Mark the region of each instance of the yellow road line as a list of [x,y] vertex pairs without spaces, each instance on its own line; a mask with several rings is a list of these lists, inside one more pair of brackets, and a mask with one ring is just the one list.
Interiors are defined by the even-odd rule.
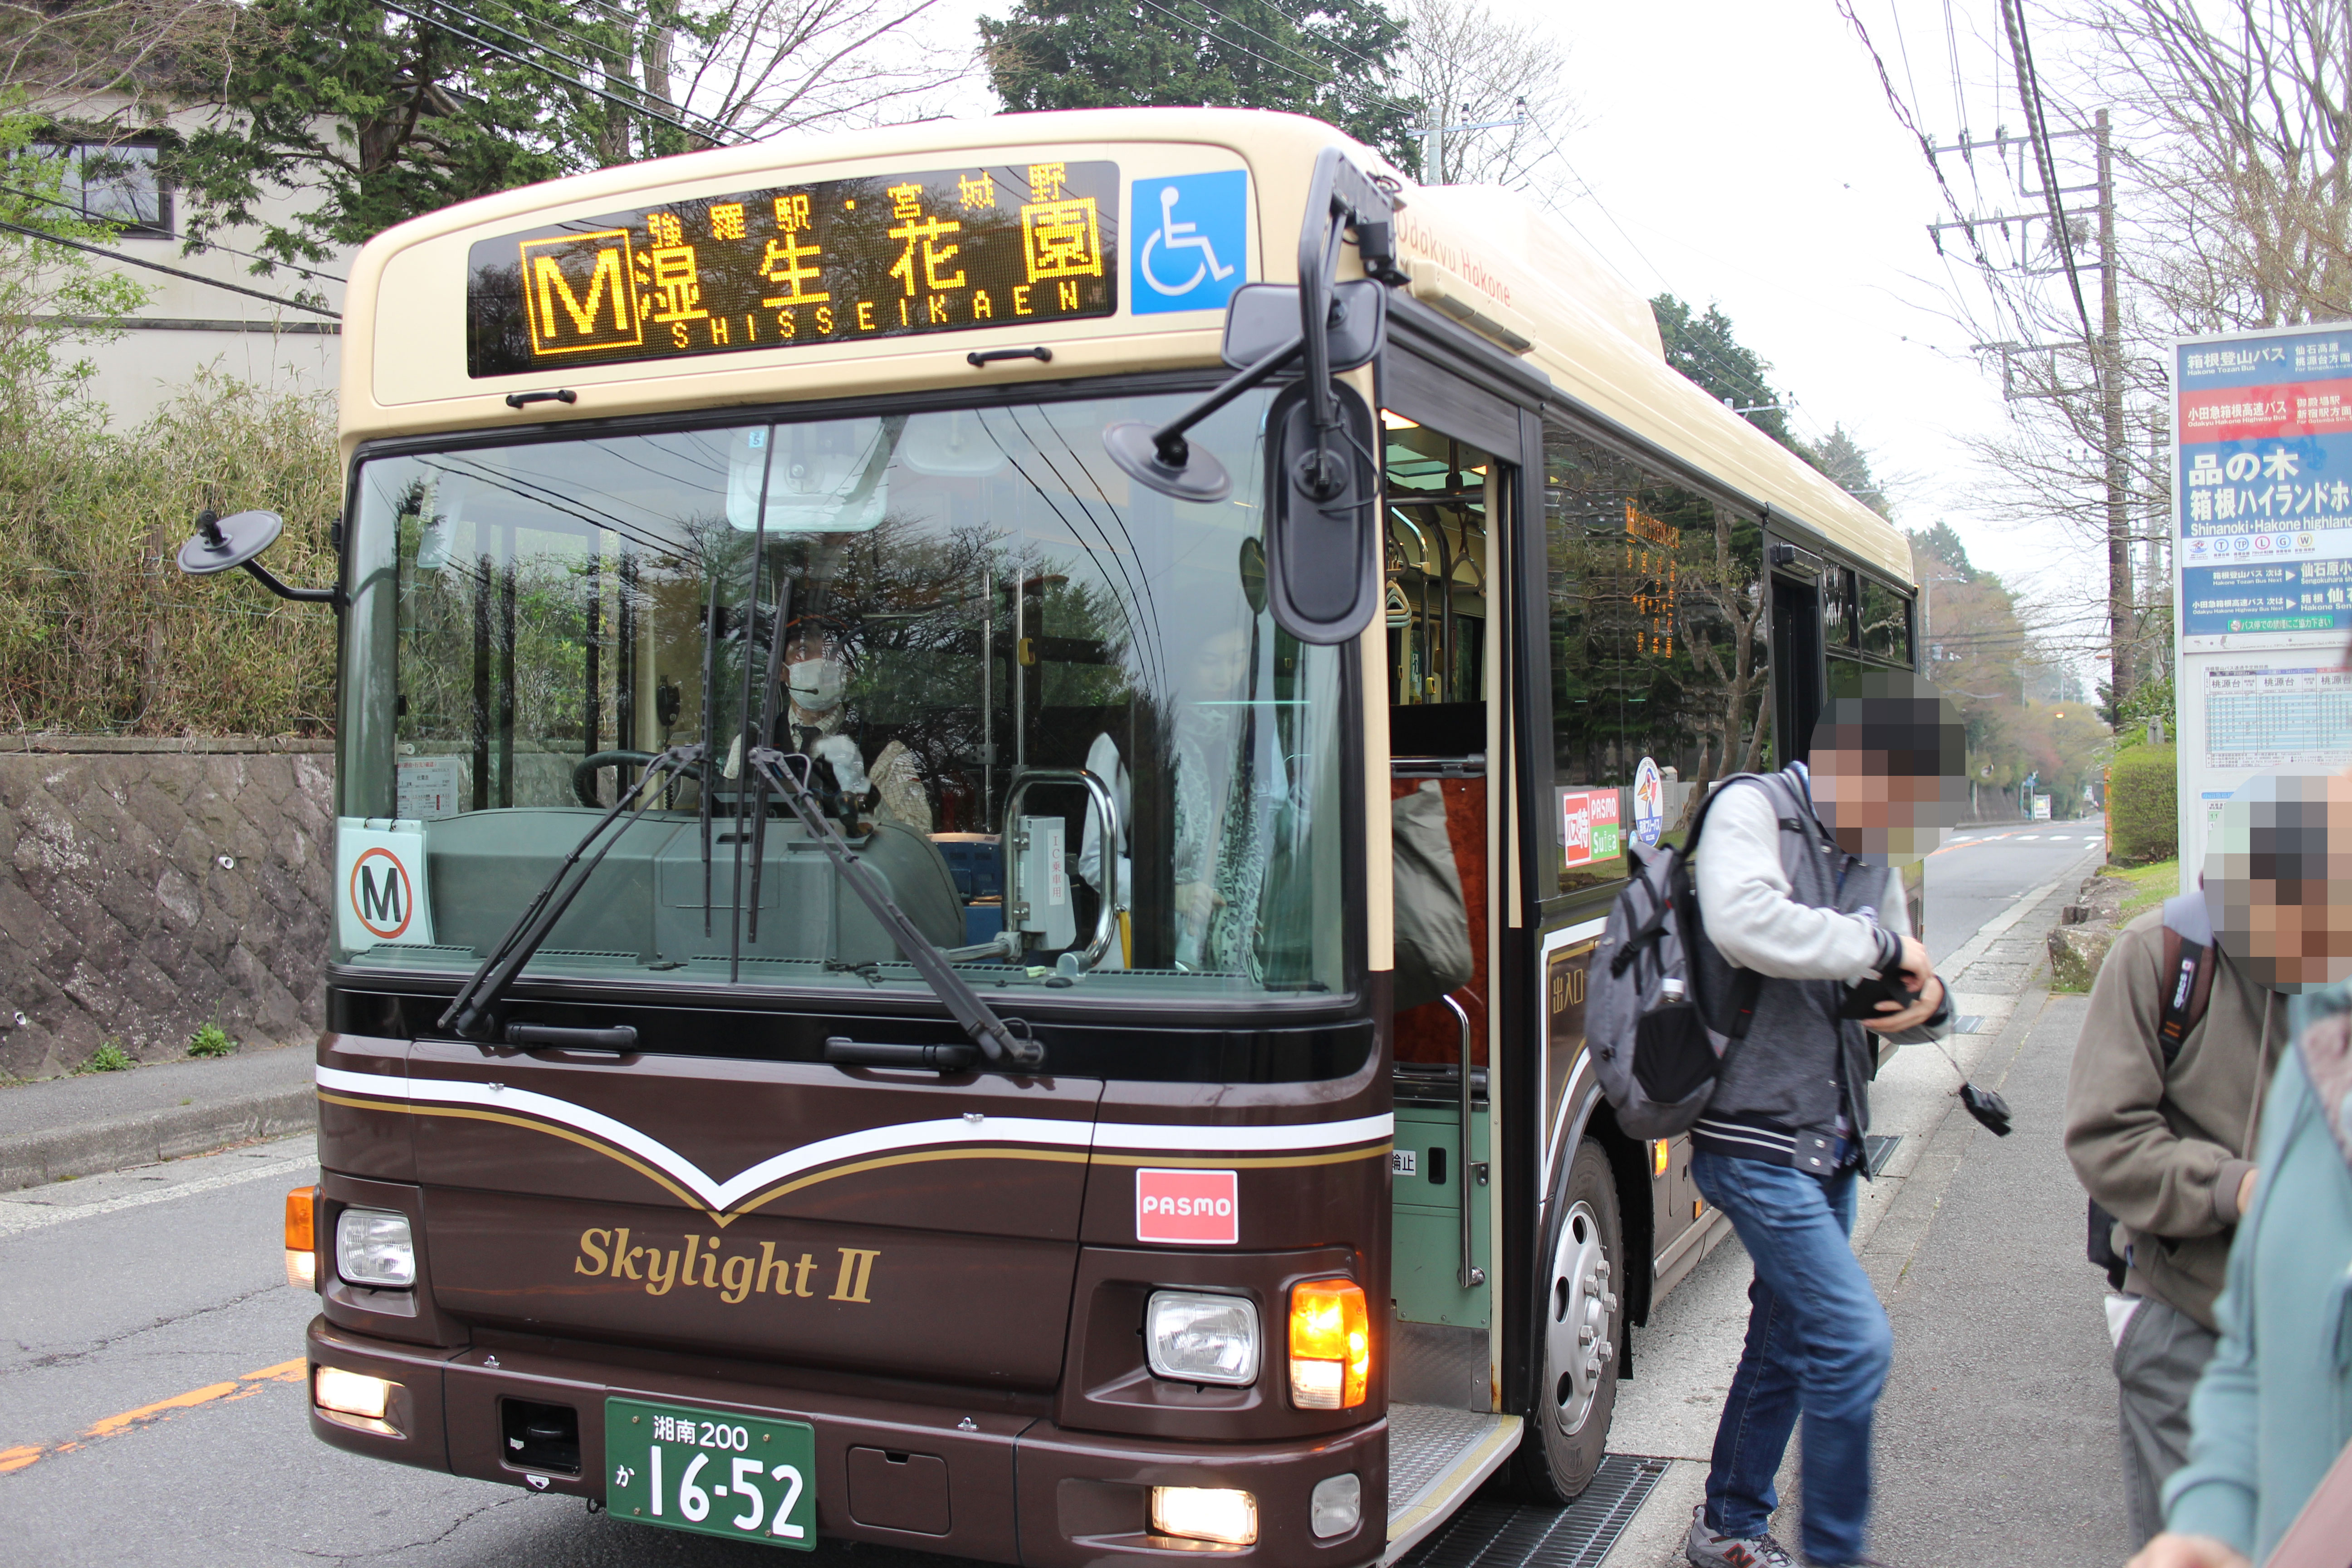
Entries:
[[19,1445],[0,1450],[0,1476],[23,1469],[43,1458],[79,1449],[89,1442],[108,1438],[165,1420],[184,1410],[250,1397],[271,1383],[302,1382],[307,1374],[307,1358],[298,1358],[241,1375],[234,1380],[215,1384],[103,1418],[85,1429],[78,1438],[51,1445]]

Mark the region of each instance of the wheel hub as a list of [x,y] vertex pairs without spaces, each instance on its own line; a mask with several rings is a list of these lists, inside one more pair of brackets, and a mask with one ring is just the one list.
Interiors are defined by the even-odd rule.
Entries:
[[1615,1357],[1615,1345],[1606,1337],[1619,1300],[1610,1287],[1612,1267],[1603,1245],[1601,1226],[1590,1205],[1580,1201],[1571,1207],[1562,1225],[1551,1266],[1546,1331],[1546,1370],[1559,1428],[1564,1435],[1578,1432],[1589,1417],[1607,1368]]

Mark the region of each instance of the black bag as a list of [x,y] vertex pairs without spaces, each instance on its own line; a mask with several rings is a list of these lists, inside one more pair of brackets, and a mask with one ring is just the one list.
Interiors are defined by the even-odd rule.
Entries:
[[[2202,1018],[2210,1001],[2213,969],[2210,960],[2213,945],[2209,914],[2200,891],[2168,898],[2164,904],[2163,960],[2167,987],[2161,1004],[2158,1037],[2168,1075],[2188,1035]],[[2114,1248],[2113,1232],[2118,1221],[2094,1199],[2088,1202],[2086,1260],[2105,1271],[2112,1289],[2122,1289],[2130,1260]]]
[[[1726,788],[1745,779],[1761,784],[1782,813],[1799,809],[1785,775],[1740,775],[1723,781],[1702,801],[1682,847],[1627,846],[1632,876],[1613,904],[1590,963],[1585,1023],[1595,1073],[1623,1131],[1633,1139],[1665,1139],[1687,1131],[1704,1111],[1725,1063],[1748,1031],[1763,977],[1751,970],[1735,970],[1725,1017],[1710,1019],[1702,1009],[1690,954],[1706,938],[1691,867],[1706,816]],[[1808,847],[1798,818],[1780,817],[1782,858],[1803,854]]]

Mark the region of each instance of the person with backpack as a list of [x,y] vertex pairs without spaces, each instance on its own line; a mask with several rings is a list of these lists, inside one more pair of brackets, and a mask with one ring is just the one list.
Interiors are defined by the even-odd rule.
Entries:
[[1878,1037],[1927,1039],[1948,1026],[1948,996],[1910,923],[1897,866],[1926,852],[1957,817],[1965,742],[1955,712],[1923,679],[1889,674],[1830,704],[1813,735],[1811,758],[1769,775],[1743,775],[1722,783],[1700,814],[1705,840],[1694,846],[1691,917],[1680,933],[1699,1010],[1724,1024],[1711,1087],[1697,1099],[1692,1172],[1705,1198],[1727,1215],[1755,1265],[1746,1341],[1716,1436],[1706,1489],[1685,1544],[1696,1568],[1780,1568],[1794,1561],[1767,1529],[1779,1500],[1773,1481],[1801,1413],[1804,1422],[1802,1555],[1809,1565],[1864,1564],[1874,1412],[1892,1355],[1892,1326],[1850,1244]]
[[2327,905],[2326,853],[2313,862],[2315,882],[2292,868],[2309,857],[2281,851],[2292,842],[2325,843],[2329,780],[2263,773],[2225,802],[2199,891],[2178,896],[2125,926],[2100,968],[2075,1048],[2067,1093],[2064,1147],[2090,1201],[2090,1256],[2108,1271],[2107,1320],[2114,1349],[2126,1509],[2135,1549],[2163,1528],[2162,1487],[2188,1458],[2190,1394],[2217,1345],[2216,1305],[2237,1226],[2257,1183],[2252,1157],[2258,1109],[2289,1037],[2285,991],[2301,988],[2300,971],[2282,966],[2279,939],[2302,904]]

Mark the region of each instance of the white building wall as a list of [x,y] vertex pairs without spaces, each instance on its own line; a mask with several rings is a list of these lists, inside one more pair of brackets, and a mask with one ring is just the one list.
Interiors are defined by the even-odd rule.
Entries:
[[[278,391],[333,391],[341,371],[338,322],[312,312],[270,302],[237,289],[285,299],[318,295],[327,310],[341,312],[343,285],[357,247],[343,249],[310,268],[324,277],[307,277],[281,264],[273,274],[251,274],[252,258],[218,248],[185,256],[179,238],[125,234],[106,247],[139,261],[158,263],[205,282],[99,258],[93,265],[127,277],[147,292],[146,303],[110,342],[85,342],[68,350],[69,359],[87,359],[95,369],[92,395],[109,408],[110,424],[119,430],[135,427],[173,399],[207,366],[236,380]],[[286,223],[317,198],[272,191],[257,205],[265,220]],[[258,230],[247,227],[217,231],[215,239],[240,251],[258,252]],[[205,122],[205,111],[186,111],[173,117],[174,129],[191,131]],[[174,194],[165,217],[174,235],[183,232],[180,201]]]

